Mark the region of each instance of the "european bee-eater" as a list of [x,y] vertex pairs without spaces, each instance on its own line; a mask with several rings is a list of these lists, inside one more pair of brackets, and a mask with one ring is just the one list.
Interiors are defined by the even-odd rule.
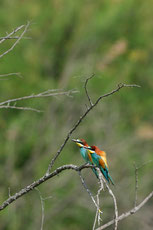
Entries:
[[84,147],[90,152],[92,159],[93,163],[98,167],[99,167],[101,171],[105,178],[108,182],[111,181],[111,182],[114,186],[114,183],[108,171],[108,166],[106,157],[106,153],[98,148],[97,146],[90,146],[92,147],[88,146],[90,147]]
[[[90,164],[93,164],[92,158],[90,153],[86,148],[90,147],[89,146],[85,140],[83,139],[72,139],[73,143],[74,142],[79,146],[81,155],[85,161],[86,162]],[[93,171],[98,179],[99,179],[98,173],[96,169],[94,168],[92,168]]]

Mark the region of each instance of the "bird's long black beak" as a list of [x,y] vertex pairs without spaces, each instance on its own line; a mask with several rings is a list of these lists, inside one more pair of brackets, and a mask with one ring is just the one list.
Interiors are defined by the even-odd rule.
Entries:
[[79,142],[75,139],[72,139],[73,142]]

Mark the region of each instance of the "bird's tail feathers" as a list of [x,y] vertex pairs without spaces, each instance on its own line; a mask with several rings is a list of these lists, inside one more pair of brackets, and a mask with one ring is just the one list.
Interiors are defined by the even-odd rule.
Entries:
[[109,173],[108,172],[108,177],[110,180],[113,186],[114,185],[115,185],[113,180]]
[[101,167],[100,168],[100,169],[103,175],[108,182],[109,182],[108,172]]

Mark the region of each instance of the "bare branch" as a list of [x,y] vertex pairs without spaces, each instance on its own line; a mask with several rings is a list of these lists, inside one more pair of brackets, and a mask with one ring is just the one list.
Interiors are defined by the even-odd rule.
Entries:
[[138,190],[138,170],[148,164],[152,162],[152,160],[145,162],[138,167],[136,165],[134,161],[135,175],[135,195],[134,206],[135,208],[137,204]]
[[[6,36],[4,37],[0,37],[0,42],[1,44],[1,40],[5,40],[18,39],[20,37],[18,36],[10,37]],[[22,37],[22,39],[31,39],[31,37]]]
[[3,105],[5,106],[0,106],[0,109],[15,109],[20,110],[31,111],[38,112],[39,113],[44,111],[42,111],[34,108],[28,107],[21,107],[15,106],[5,105],[7,106]]
[[[31,191],[35,188],[49,179],[57,175],[63,171],[66,170],[71,169],[76,171],[80,171],[84,169],[85,168],[91,168],[94,166],[90,165],[83,165],[79,167],[75,165],[63,165],[55,170],[55,171],[51,173],[47,176],[45,175],[36,181],[35,181],[31,184],[27,186],[23,189],[22,189],[18,192],[15,194],[11,196],[5,201],[3,203],[0,207],[0,212],[13,202],[17,200],[19,198],[25,194],[26,194]],[[131,215],[135,213],[147,203],[153,196],[153,190],[140,204],[129,211],[120,215],[117,219],[118,222]],[[97,230],[101,230],[106,228],[115,223],[115,221],[114,219],[110,221],[102,226],[98,228],[97,229]]]
[[24,25],[22,25],[16,28],[16,29],[6,36],[0,40],[0,44],[5,41],[5,40],[9,38],[20,30],[24,27],[26,26]]
[[44,200],[39,189],[37,188],[35,188],[36,192],[37,190],[40,198],[41,204],[41,210],[42,214],[41,221],[41,226],[40,230],[43,230],[44,220]]
[[44,205],[44,201],[52,198],[52,196],[47,197],[43,198],[41,193],[39,189],[37,188],[34,189],[38,192],[40,198],[41,204],[41,226],[40,230],[43,230],[44,223],[45,213],[44,214],[45,210]]
[[0,74],[0,78],[4,78],[12,76],[16,76],[22,78],[22,77],[21,73],[9,73],[7,74]]
[[116,89],[115,89],[108,93],[101,96],[97,99],[95,103],[88,108],[86,110],[83,114],[70,130],[69,130],[67,135],[64,141],[57,152],[54,156],[49,165],[46,173],[47,176],[50,172],[50,171],[56,160],[62,151],[64,147],[68,141],[73,132],[75,131],[80,124],[91,110],[98,104],[100,100],[111,95],[112,95],[117,92],[121,89],[125,87],[141,87],[139,86],[134,84],[134,85],[119,84]]
[[[34,98],[38,98],[47,97],[61,95],[65,95],[69,96],[74,93],[76,93],[79,91],[73,90],[66,91],[60,92],[59,91],[61,90],[50,89],[52,90],[48,90],[44,92],[38,94],[34,94],[27,96],[22,97],[13,99],[10,99],[6,101],[2,102],[0,102],[0,106],[7,104],[9,104],[13,102],[21,101]],[[57,90],[58,92],[56,92]]]
[[114,194],[110,188],[103,175],[102,176],[103,180],[108,191],[111,196],[112,196],[114,204],[114,209],[115,217],[114,224],[115,222],[114,229],[115,230],[117,230],[118,226],[118,210],[116,198]]
[[[96,169],[98,172],[99,178],[99,182],[100,186],[97,192],[97,196],[96,194],[97,199],[97,203],[98,207],[99,207],[100,207],[100,203],[99,198],[101,191],[104,190],[103,179],[102,178],[102,174],[99,169],[100,168],[96,168]],[[96,224],[98,219],[98,226],[100,226],[101,217],[99,212],[98,208],[97,209],[94,222],[93,226],[93,230],[95,230]]]
[[[14,48],[19,42],[23,36],[27,31],[28,28],[30,24],[30,22],[29,22],[25,25],[23,25],[21,26],[16,29],[17,31],[22,28],[25,27],[24,30],[19,37],[11,47],[6,51],[0,55],[0,59],[1,58],[7,54],[14,49]],[[0,42],[1,43],[6,39],[2,39]]]
[[[89,194],[97,209],[95,220],[95,222],[93,228],[94,229],[96,225],[96,220],[98,217],[98,221],[99,225],[101,220],[99,212],[100,214],[101,212],[99,206],[99,197],[100,193],[103,188],[103,180],[108,190],[108,191],[112,197],[114,202],[115,214],[115,218],[113,221],[115,224],[114,230],[117,230],[118,222],[119,221],[117,204],[115,195],[114,195],[112,191],[109,187],[106,181],[101,179],[101,184],[97,194],[97,204],[93,196],[90,191],[86,185],[84,180],[82,176],[81,175],[81,170],[85,168],[91,168],[96,166],[90,165],[83,165],[79,167],[75,165],[64,165],[58,168],[51,173],[50,172],[53,165],[60,154],[72,134],[77,128],[90,111],[98,104],[100,100],[111,95],[112,95],[117,92],[124,87],[140,87],[136,85],[132,85],[120,84],[117,87],[117,88],[106,94],[102,95],[98,98],[94,104],[92,102],[88,93],[87,89],[87,85],[88,81],[91,77],[85,81],[85,89],[90,105],[79,119],[74,125],[68,132],[66,137],[63,143],[51,161],[48,167],[48,169],[45,175],[40,178],[13,195],[8,197],[8,199],[4,201],[0,207],[0,211],[4,209],[13,202],[17,200],[17,199],[31,191],[35,188],[49,179],[57,175],[63,171],[63,170],[67,170],[69,169],[74,170],[79,173],[80,178],[83,185]],[[33,98],[47,97],[51,96],[64,95],[70,96],[72,92],[73,93],[79,92],[74,90],[66,91],[52,90],[48,90],[46,91],[38,94],[34,94],[29,96],[22,97],[14,99],[10,99],[6,101],[0,103],[0,108],[13,108],[22,109],[24,108],[34,110],[36,109],[31,108],[21,107],[17,107],[14,105],[10,105],[10,103],[16,102]],[[41,230],[43,229],[44,215],[44,211],[43,200],[42,196],[40,196],[42,208],[42,219]],[[134,210],[137,208],[136,206]]]
[[51,173],[47,175],[45,175],[40,178],[36,181],[35,181],[29,185],[22,189],[18,192],[11,196],[5,201],[3,203],[0,207],[0,211],[4,209],[13,202],[17,200],[19,198],[25,194],[26,194],[31,191],[35,188],[49,179],[57,175],[63,171],[65,170],[72,169],[70,170],[80,171],[84,169],[85,168],[92,168],[95,166],[89,165],[83,165],[78,167],[78,166],[70,164],[71,165],[64,165],[58,168]]
[[91,198],[93,202],[96,207],[96,210],[97,208],[99,212],[102,213],[100,210],[100,209],[95,200],[91,192],[88,188],[84,180],[84,179],[81,174],[80,170],[79,169],[78,173],[80,177],[80,179],[84,188],[85,188]]
[[8,188],[8,192],[9,198],[11,195],[11,190],[9,186]]
[[[124,219],[133,214],[134,214],[146,204],[153,196],[153,190],[141,203],[132,209],[127,212],[120,215],[117,219],[118,222]],[[112,220],[98,228],[95,230],[102,230],[110,226],[115,223],[115,220],[114,219]]]
[[87,86],[89,80],[94,77],[94,74],[91,75],[91,76],[86,79],[84,86],[86,94],[90,104],[90,106],[93,106],[93,104],[90,97],[88,93]]
[[138,170],[143,167],[147,165],[148,164],[153,162],[153,160],[148,160],[150,161],[145,162],[136,168],[138,169]]
[[109,189],[108,183],[106,186],[109,192],[109,193],[112,197],[114,202],[115,214],[115,222],[114,220],[115,223],[114,230],[117,230],[118,226],[118,211],[116,198],[114,194],[110,188]]
[[137,204],[137,200],[138,186],[138,168],[137,168],[135,163],[134,162],[135,174],[135,195],[134,206],[135,208]]

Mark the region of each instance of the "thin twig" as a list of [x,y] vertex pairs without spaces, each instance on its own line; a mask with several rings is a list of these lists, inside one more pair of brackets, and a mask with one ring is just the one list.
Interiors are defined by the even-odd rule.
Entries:
[[[119,91],[121,88],[126,87],[140,87],[136,85],[131,85],[119,84],[117,88],[114,90],[110,92],[99,97],[94,104],[90,105],[90,106],[79,119],[68,133],[63,143],[60,148],[51,161],[48,168],[47,173],[36,181],[22,189],[17,193],[8,198],[0,207],[0,211],[2,210],[22,196],[33,190],[35,188],[49,179],[57,175],[63,171],[63,170],[70,169],[74,170],[78,172],[85,168],[90,168],[94,166],[90,165],[85,165],[78,167],[75,165],[65,165],[58,168],[53,172],[51,174],[50,171],[54,163],[62,151],[64,147],[69,139],[71,135],[76,129],[82,121],[93,108],[98,104],[100,100],[113,94]],[[115,210],[115,220],[113,220],[115,224],[115,230],[117,230],[117,226],[119,219],[116,199],[113,193],[109,187],[106,182],[106,186],[110,194],[113,198]],[[18,101],[31,98],[33,97],[37,97],[48,96],[48,93],[40,93],[42,94],[27,96],[22,98],[13,99],[3,102],[0,103],[0,105],[2,105],[10,103],[16,101]],[[62,92],[54,92],[56,93],[52,93],[52,96],[58,93],[58,94]],[[78,174],[81,175],[81,174],[82,173]],[[95,206],[98,207],[98,205]]]
[[[14,49],[14,48],[19,42],[23,36],[27,31],[28,28],[30,24],[30,22],[29,22],[25,25],[20,27],[25,27],[24,31],[23,31],[19,37],[15,42],[10,48],[0,55],[0,59],[1,58],[7,54]],[[5,40],[2,39],[0,43]]]
[[15,29],[9,34],[0,40],[0,44],[5,41],[5,40],[9,38],[20,30],[24,27],[26,26],[24,25],[22,25],[20,26]]
[[[36,181],[34,181],[34,182],[10,197],[5,201],[3,203],[0,207],[0,212],[13,202],[18,199],[25,194],[26,194],[31,191],[36,187],[43,183],[49,179],[57,175],[63,171],[64,170],[71,169],[77,171],[83,170],[85,168],[91,168],[94,166],[90,165],[83,165],[79,167],[75,165],[65,165],[58,168],[53,172],[51,173],[47,176],[45,175]],[[153,190],[141,203],[129,211],[120,215],[117,219],[118,222],[131,215],[135,213],[147,203],[153,196]],[[114,224],[115,220],[114,219],[112,220],[100,227],[95,230],[101,230],[106,228],[113,224]]]
[[40,198],[41,204],[41,214],[42,212],[41,217],[41,226],[40,230],[43,230],[44,220],[44,200],[40,191],[38,188],[35,188],[35,189],[38,193]]
[[15,201],[25,194],[26,194],[31,191],[35,188],[39,186],[41,184],[53,177],[57,175],[62,172],[62,171],[72,169],[70,170],[80,171],[84,169],[85,168],[92,168],[95,166],[89,165],[82,165],[78,167],[78,166],[70,164],[71,165],[64,165],[58,168],[51,173],[47,175],[45,175],[40,178],[36,181],[35,181],[29,185],[22,189],[18,192],[11,196],[5,201],[3,203],[0,207],[0,211],[4,209],[13,202]]
[[[2,40],[6,40],[17,39],[20,37],[18,36],[10,37],[6,36],[4,37],[0,37],[0,42]],[[22,39],[31,39],[31,37],[22,37]]]
[[153,160],[148,160],[150,161],[145,162],[136,168],[138,169],[138,170],[143,167],[147,165],[148,164],[153,162]]
[[134,206],[135,208],[137,204],[137,200],[138,188],[138,169],[134,161],[135,175],[135,195]]
[[87,97],[89,101],[91,107],[93,105],[92,101],[88,93],[87,85],[89,80],[94,77],[94,74],[91,75],[91,76],[86,79],[84,86]]
[[47,176],[50,172],[50,171],[56,160],[62,151],[64,147],[68,141],[73,132],[74,132],[77,128],[87,115],[99,102],[101,100],[104,98],[109,96],[112,95],[120,90],[125,87],[140,87],[140,86],[133,84],[135,85],[128,85],[120,83],[117,87],[117,88],[108,93],[105,94],[99,97],[93,105],[90,105],[90,107],[86,109],[86,110],[83,114],[70,130],[68,132],[65,139],[64,140],[64,141],[57,152],[54,156],[50,162],[50,163],[47,170],[46,174]]
[[8,192],[10,198],[11,196],[11,191],[10,187],[8,187]]
[[138,167],[136,165],[134,161],[135,175],[135,195],[134,204],[134,208],[137,204],[138,192],[138,170],[148,164],[152,162],[152,160],[148,160],[150,161],[145,162]]
[[[144,206],[153,196],[153,191],[150,193],[149,194],[146,198],[145,196],[145,198],[141,203],[127,212],[126,213],[122,213],[117,219],[118,222],[128,217],[129,216],[134,214]],[[95,230],[101,230],[105,229],[110,226],[114,224],[115,220],[114,219],[110,221],[98,228]]]
[[118,211],[117,202],[116,198],[114,194],[110,188],[108,184],[105,180],[104,178],[103,180],[108,191],[111,196],[112,196],[114,204],[114,211],[115,217],[114,224],[115,222],[114,229],[115,230],[117,230],[118,226]]
[[[96,198],[97,196],[97,204],[99,208],[100,206],[100,201],[99,197],[102,190],[104,190],[103,182],[102,175],[99,169],[100,168],[96,168],[96,169],[98,172],[99,179],[99,183],[100,185],[98,190],[97,193]],[[95,230],[96,224],[98,219],[98,226],[100,226],[100,221],[102,220],[98,209],[96,211],[95,220],[94,221],[93,228],[91,229]]]
[[54,88],[53,90],[48,90],[44,92],[37,94],[33,94],[31,95],[18,98],[12,99],[7,100],[3,102],[0,102],[0,106],[7,104],[9,104],[13,102],[21,101],[34,98],[38,98],[47,97],[61,95],[66,95],[68,96],[74,93],[76,93],[79,91],[73,90],[66,91],[60,92],[55,92]]
[[81,174],[81,171],[78,171],[79,176],[82,183],[82,184],[88,193],[91,198],[93,202],[96,207],[96,210],[97,208],[99,212],[101,212],[99,207],[96,202],[91,192],[87,186],[84,180],[84,179]]
[[0,74],[0,78],[8,77],[12,76],[16,76],[22,78],[21,73],[10,73],[6,74]]
[[3,105],[5,106],[0,106],[0,109],[14,109],[27,111],[31,111],[38,112],[38,113],[43,112],[43,111],[33,108],[29,107],[25,107],[13,106],[7,105],[9,106],[5,105],[7,106]]

